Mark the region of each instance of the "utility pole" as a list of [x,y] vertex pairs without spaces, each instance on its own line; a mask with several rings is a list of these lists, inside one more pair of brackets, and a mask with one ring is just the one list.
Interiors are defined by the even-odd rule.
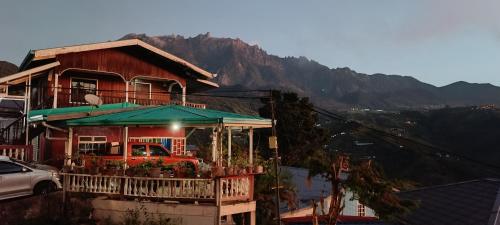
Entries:
[[276,185],[275,189],[276,193],[276,220],[278,225],[281,225],[280,210],[280,196],[279,191],[280,187],[279,174],[279,161],[277,137],[276,131],[275,118],[275,113],[274,104],[275,104],[273,95],[273,91],[271,89],[270,94],[270,106],[271,110],[272,128],[272,135],[269,139],[269,145],[270,149],[274,149],[275,153],[274,161],[275,171],[275,181]]

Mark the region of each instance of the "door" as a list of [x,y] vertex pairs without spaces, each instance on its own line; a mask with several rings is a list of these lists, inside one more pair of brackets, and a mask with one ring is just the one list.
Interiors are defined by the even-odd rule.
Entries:
[[128,157],[127,164],[130,166],[136,166],[146,161],[147,159],[147,154],[146,145],[144,144],[132,144],[131,147],[131,155],[132,156]]
[[31,186],[31,170],[28,169],[20,165],[10,162],[0,161],[0,198],[9,197],[13,197],[17,196],[28,195],[32,193]]

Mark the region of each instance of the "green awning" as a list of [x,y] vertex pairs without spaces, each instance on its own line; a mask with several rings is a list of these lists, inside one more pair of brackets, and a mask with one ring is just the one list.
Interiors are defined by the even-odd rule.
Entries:
[[176,105],[162,106],[143,108],[108,114],[68,120],[65,122],[69,126],[116,126],[139,125],[146,125],[150,126],[161,125],[170,125],[174,123],[180,123],[180,125],[186,127],[200,125],[215,125],[222,123],[228,126],[242,126],[267,127],[271,127],[271,120],[263,118],[258,116],[246,115],[215,110],[201,109]]
[[95,112],[111,111],[134,107],[139,107],[140,105],[129,103],[117,103],[115,104],[104,104],[97,107],[95,106],[81,106],[73,107],[57,108],[51,109],[33,110],[29,112],[28,117],[28,122],[46,121],[49,116],[58,116],[72,114],[87,114]]

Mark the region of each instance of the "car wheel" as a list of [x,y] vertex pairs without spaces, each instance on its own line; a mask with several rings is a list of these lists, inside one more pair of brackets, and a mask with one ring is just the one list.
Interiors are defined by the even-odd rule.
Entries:
[[37,184],[34,189],[34,194],[37,195],[47,195],[49,193],[54,191],[55,189],[55,187],[53,183],[51,182],[42,182],[38,184]]

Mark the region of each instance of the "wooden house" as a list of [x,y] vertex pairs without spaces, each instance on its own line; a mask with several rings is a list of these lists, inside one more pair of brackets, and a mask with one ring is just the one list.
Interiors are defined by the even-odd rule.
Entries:
[[[54,165],[71,165],[74,155],[82,152],[95,151],[112,146],[121,146],[125,163],[127,155],[127,142],[157,142],[162,144],[174,154],[183,155],[186,151],[186,138],[196,129],[212,129],[212,161],[219,166],[231,166],[231,130],[237,129],[248,133],[249,142],[248,151],[249,166],[253,164],[253,128],[270,128],[271,121],[263,118],[205,109],[206,105],[186,101],[189,94],[219,87],[211,80],[215,75],[169,53],[136,39],[35,50],[30,51],[21,65],[18,73],[0,78],[0,99],[18,102],[20,112],[10,125],[0,130],[0,155],[6,155],[22,160],[47,162]],[[149,178],[65,173],[64,178],[64,192],[84,192],[94,194],[120,195],[133,198],[152,198],[168,200],[177,203],[173,205],[164,204],[160,207],[170,214],[188,221],[198,221],[203,218],[205,224],[220,224],[222,218],[241,213],[250,215],[250,224],[255,224],[255,202],[253,198],[253,187],[254,173],[201,179],[159,178]],[[121,204],[135,204],[134,202],[118,203],[110,201],[97,203],[106,210],[122,210],[121,214],[126,213]],[[98,96],[103,105],[92,107],[84,97],[90,94]],[[173,122],[182,122],[179,130],[168,129]],[[199,208],[198,202],[206,202],[199,213],[194,216],[194,211]],[[223,150],[222,135],[227,135],[227,148]],[[170,211],[183,206],[183,212]]]

